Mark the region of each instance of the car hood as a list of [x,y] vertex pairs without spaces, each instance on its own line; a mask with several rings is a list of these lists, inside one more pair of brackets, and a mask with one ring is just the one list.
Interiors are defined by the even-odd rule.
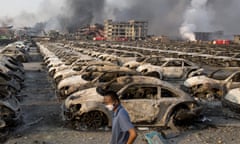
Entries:
[[143,64],[139,66],[136,70],[139,72],[141,72],[145,70],[146,69],[149,71],[154,71],[155,70],[160,71],[161,70],[161,66],[155,66],[148,63],[147,64]]
[[124,63],[130,62],[136,59],[135,57],[120,57],[121,61]]
[[224,99],[236,104],[240,104],[240,88],[235,88],[237,89],[233,89],[228,92],[224,98]]
[[70,67],[64,64],[60,64],[62,65],[55,67],[51,67],[48,71],[50,72],[54,70],[57,72],[60,71],[64,70],[68,68],[70,68]]
[[47,68],[56,67],[57,67],[63,64],[63,62],[61,61],[54,61],[50,62],[47,66]]
[[90,101],[99,102],[103,102],[103,96],[101,96],[98,92],[97,94],[96,87],[93,88],[91,88],[84,90],[79,91],[74,93],[68,97],[65,101],[65,107],[68,108],[72,105],[80,104],[84,102]]
[[59,89],[60,89],[65,86],[69,86],[79,84],[85,84],[89,82],[87,81],[83,79],[82,80],[82,75],[78,75],[76,76],[72,76],[64,79],[60,81],[57,87]]
[[184,86],[189,87],[190,87],[202,84],[211,83],[217,83],[220,81],[213,79],[212,79],[206,76],[202,75],[203,76],[197,76],[189,78],[184,82]]
[[65,69],[60,71],[59,71],[54,74],[54,79],[55,79],[60,76],[63,75],[64,75],[75,72],[75,73],[77,72],[71,69]]

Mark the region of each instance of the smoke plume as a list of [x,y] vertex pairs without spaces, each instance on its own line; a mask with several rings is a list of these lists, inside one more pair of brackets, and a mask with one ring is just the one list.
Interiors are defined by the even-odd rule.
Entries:
[[102,19],[104,9],[105,1],[106,0],[65,0],[66,5],[65,9],[68,13],[68,15],[62,15],[59,17],[60,25],[64,28],[68,30],[70,32],[72,32],[81,26],[85,26],[94,22],[101,22],[103,18]]
[[111,19],[119,21],[126,21],[131,19],[142,20],[147,20],[149,24],[149,34],[175,36],[182,36],[182,37],[190,40],[194,40],[193,32],[196,31],[215,31],[222,30],[228,34],[239,34],[240,32],[238,24],[240,23],[240,18],[238,14],[240,11],[240,0],[164,0],[123,0],[119,1],[113,0],[43,0],[43,1],[38,10],[34,13],[22,12],[16,17],[7,18],[13,21],[9,21],[2,19],[0,23],[8,23],[16,27],[29,26],[33,26],[36,24],[37,29],[44,27],[45,31],[56,30],[63,32],[74,32],[77,28],[85,26],[89,24],[98,23],[102,23],[106,19]]
[[[102,24],[104,14],[105,0],[43,0],[43,1],[39,7],[39,10],[36,11],[36,13],[29,13],[24,11],[20,13],[20,14],[16,16],[11,18],[13,20],[11,24],[12,24],[17,27],[33,26],[37,29],[42,28],[44,27],[45,31],[56,30],[63,32],[72,32],[81,27],[92,23],[101,22]],[[0,20],[3,24],[3,21],[7,23],[7,20]]]
[[2,17],[4,18],[0,18],[0,26],[4,26],[3,27],[11,25],[13,21],[13,19],[8,17]]
[[212,31],[211,23],[212,17],[211,18],[212,11],[211,13],[209,8],[208,10],[207,3],[208,5],[208,0],[192,0],[191,2],[191,6],[187,9],[184,15],[184,21],[181,27],[180,28],[180,33],[182,37],[183,38],[191,41],[195,41],[196,40],[194,32],[199,31],[208,32]]
[[[173,36],[178,36],[189,35],[186,37],[193,37],[188,40],[194,40],[194,36],[192,35],[194,31],[212,32],[221,30],[228,34],[235,34],[240,33],[240,30],[238,25],[240,22],[240,18],[237,13],[240,13],[240,1],[238,0],[180,0],[148,0],[146,3],[146,0],[120,0],[122,1],[107,0],[108,4],[112,1],[110,9],[110,12],[114,19],[119,20],[127,20],[131,19],[148,20],[149,24],[149,34],[154,34],[159,35],[163,34]],[[182,32],[180,33],[180,28]]]
[[[180,27],[182,20],[180,14],[182,14],[186,8],[187,5],[189,0],[183,0],[179,1],[173,0],[148,0],[146,3],[146,0],[122,0],[117,2],[112,2],[111,8],[112,10],[113,11],[109,12],[114,14],[114,19],[121,21],[125,21],[131,19],[141,20],[145,20],[149,22],[149,33],[151,34],[162,35],[160,34],[169,35],[177,35],[178,33],[178,27]],[[109,1],[115,1],[113,0],[108,0],[108,4],[110,3]]]

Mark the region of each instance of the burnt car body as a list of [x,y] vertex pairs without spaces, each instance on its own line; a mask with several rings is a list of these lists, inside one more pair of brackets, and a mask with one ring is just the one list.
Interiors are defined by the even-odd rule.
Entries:
[[9,91],[13,93],[14,94],[18,93],[21,90],[22,86],[21,88],[21,83],[19,82],[15,79],[10,76],[7,75],[7,74],[0,72],[0,92],[2,93],[6,93],[6,91]]
[[[193,96],[200,98],[207,99],[211,100],[215,98],[220,98],[226,94],[228,90],[229,90],[240,87],[240,71],[230,72],[230,76],[229,74],[225,74],[228,76],[226,77],[222,74],[227,72],[219,70],[214,72],[209,77],[205,75],[192,77],[188,79],[184,82],[184,87],[192,93],[193,93]],[[221,77],[216,76],[218,75],[221,75]]]
[[112,117],[111,113],[107,110],[103,103],[103,98],[98,91],[99,87],[109,87],[106,89],[117,91],[118,94],[121,100],[122,105],[125,107],[129,114],[132,122],[136,124],[140,124],[155,126],[170,126],[171,123],[180,122],[187,120],[191,120],[197,117],[202,110],[188,94],[166,82],[160,80],[156,78],[143,76],[133,76],[129,77],[127,76],[125,77],[119,77],[113,82],[106,85],[92,88],[77,92],[68,97],[65,101],[63,105],[63,115],[65,120],[72,121],[76,121],[82,125],[92,128],[98,128],[105,124],[111,127]]
[[148,63],[141,65],[137,68],[137,71],[142,73],[145,75],[153,75],[160,79],[168,80],[185,79],[189,77],[191,77],[195,75],[199,75],[202,73],[203,69],[191,62],[184,59],[172,58],[159,58],[158,61],[154,61],[154,63]]
[[[137,72],[126,68],[115,66],[94,66],[94,68],[90,70],[91,69],[88,69],[80,74],[75,76],[73,76],[66,78],[59,82],[58,86],[57,84],[58,93],[59,97],[64,99],[68,96],[77,91],[93,87],[98,85],[101,84],[109,82],[116,78],[122,76],[126,76],[139,75],[141,74]],[[93,67],[88,67],[91,68]]]
[[15,78],[20,82],[24,81],[24,69],[22,64],[20,64],[10,57],[9,56],[1,55],[0,56],[0,71],[11,76]]
[[231,90],[223,97],[222,103],[224,107],[228,108],[233,111],[237,113],[240,113],[240,88],[236,88]]
[[1,50],[1,54],[5,54],[4,55],[13,57],[19,61],[22,62],[26,62],[28,61],[30,57],[29,55],[24,49],[20,48],[17,47],[16,44],[9,44],[9,45],[5,47]]
[[68,63],[66,61],[65,63],[55,67],[51,67],[48,71],[50,75],[51,76],[53,77],[54,75],[60,71],[61,71],[73,68],[73,67],[80,66],[84,63],[89,62],[94,60],[92,59],[79,59],[72,63]]
[[11,97],[7,97],[1,98],[0,103],[0,129],[2,129],[6,127],[14,125],[15,123],[21,119],[22,112],[21,111],[20,105],[18,101],[14,96],[9,96]]
[[92,68],[99,66],[117,66],[109,62],[89,61],[91,62],[86,62],[80,63],[76,65],[75,65],[69,69],[65,69],[61,71],[56,72],[54,76],[53,77],[53,78],[57,85],[61,80],[62,80],[66,78],[74,76],[79,75],[85,71],[91,71]]
[[141,65],[147,63],[154,64],[158,62],[160,58],[161,59],[164,57],[160,56],[152,56],[150,57],[139,57],[134,61],[130,61],[123,64],[124,67],[127,67],[131,69],[135,69],[135,70]]

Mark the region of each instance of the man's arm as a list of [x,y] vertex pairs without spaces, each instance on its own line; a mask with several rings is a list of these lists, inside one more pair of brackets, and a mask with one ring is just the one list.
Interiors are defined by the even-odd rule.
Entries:
[[127,144],[133,144],[133,143],[135,140],[137,136],[136,130],[133,128],[128,130],[129,134],[129,138],[128,139]]

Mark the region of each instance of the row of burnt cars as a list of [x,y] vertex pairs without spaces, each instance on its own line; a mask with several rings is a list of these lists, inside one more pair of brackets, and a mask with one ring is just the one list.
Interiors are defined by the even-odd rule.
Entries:
[[[116,48],[120,49],[134,52],[137,51],[145,55],[154,55],[157,53],[158,56],[170,57],[175,58],[181,58],[186,59],[195,63],[199,65],[204,65],[225,67],[239,67],[240,65],[240,53],[239,46],[237,45],[217,45],[201,44],[197,44],[184,42],[160,43],[143,42],[139,42],[135,43],[131,42],[126,44],[122,43],[118,43],[108,44],[107,43],[107,47],[112,48]],[[95,45],[103,45],[100,43],[95,43]]]
[[[222,72],[218,70],[210,74],[206,74],[204,69],[193,62],[180,58],[168,58],[161,56],[147,56],[140,52],[136,51],[131,51],[107,46],[103,46],[92,44],[79,44],[77,47],[68,45],[58,44],[51,44],[37,43],[44,58],[44,62],[50,75],[55,83],[57,96],[63,101],[62,112],[64,120],[71,123],[76,128],[84,128],[97,129],[106,126],[111,126],[112,118],[112,113],[107,110],[103,103],[103,99],[102,95],[107,91],[116,91],[121,99],[122,105],[126,108],[130,115],[131,119],[136,125],[173,127],[190,121],[199,120],[205,108],[202,101],[220,100],[224,99],[226,106],[232,105],[234,97],[228,98],[229,90],[240,86],[234,81],[240,81],[240,71],[233,72],[229,77],[224,80],[216,80],[214,76]],[[185,82],[179,86],[174,85],[180,80]]]
[[0,129],[1,131],[12,126],[14,126],[19,122],[21,121],[22,114],[20,105],[19,100],[20,100],[19,93],[22,89],[25,86],[23,85],[24,79],[24,67],[22,63],[22,62],[26,62],[29,60],[29,56],[27,51],[26,50],[27,44],[28,44],[32,43],[31,42],[26,42],[16,42],[9,44],[6,46],[2,46],[0,49]]
[[[223,66],[217,62],[224,62],[226,58],[218,57],[219,60],[216,60],[216,57],[212,56],[213,59],[218,67],[214,67],[210,65],[206,65],[204,62],[199,59],[198,63],[201,63],[201,66],[188,60],[184,59],[180,57],[172,57],[173,55],[164,54],[164,56],[161,52],[151,49],[147,49],[136,47],[115,45],[103,44],[104,45],[98,44],[81,43],[77,45],[84,48],[79,50],[79,47],[74,47],[70,48],[71,49],[101,60],[108,60],[119,64],[130,69],[135,70],[143,74],[156,77],[162,80],[171,81],[180,80],[185,82],[181,85],[181,89],[183,89],[189,93],[200,99],[206,99],[210,100],[216,98],[220,98],[224,96],[227,92],[240,86],[240,70],[238,66],[230,67]],[[164,52],[173,53],[177,52],[172,50],[166,51],[164,50]],[[147,50],[149,55],[144,55]],[[231,57],[227,57],[230,62]],[[239,61],[240,59],[237,58],[234,60]],[[178,52],[178,56],[182,52]],[[202,54],[198,54],[200,58]],[[231,46],[230,49],[229,51],[231,51]],[[222,50],[225,48],[221,48]],[[120,53],[123,52],[124,54]],[[172,58],[165,58],[170,57]]]
[[163,43],[147,41],[141,41],[143,42],[132,43],[128,43],[125,45],[129,46],[138,47],[143,47],[151,49],[158,49],[171,51],[176,52],[181,52],[188,53],[192,54],[197,53],[204,57],[205,56],[206,56],[206,60],[210,54],[211,55],[213,59],[215,56],[215,58],[219,57],[220,58],[232,58],[233,60],[237,60],[235,59],[240,58],[240,53],[239,46],[238,44],[222,45],[216,45],[207,43],[183,42],[177,42]]

